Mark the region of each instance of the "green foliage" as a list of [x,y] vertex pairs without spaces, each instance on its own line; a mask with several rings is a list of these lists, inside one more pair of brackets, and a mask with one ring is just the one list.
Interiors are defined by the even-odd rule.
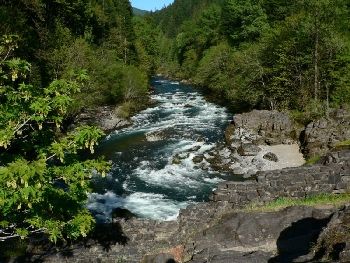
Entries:
[[[322,0],[300,1],[272,0],[253,0],[247,1],[229,0],[209,2],[205,0],[194,0],[188,1],[176,0],[171,6],[152,15],[165,35],[159,39],[160,53],[167,61],[161,61],[161,71],[169,73],[173,76],[195,80],[197,84],[220,94],[233,105],[236,110],[244,110],[254,108],[305,111],[306,120],[326,115],[331,107],[349,106],[349,84],[350,40],[349,28],[350,8],[346,0]],[[180,6],[184,11],[178,13]]]
[[134,112],[138,109],[139,109],[139,105],[136,104],[136,103],[129,101],[120,105],[116,110],[116,114],[118,117],[126,119],[131,117]]
[[317,163],[321,160],[321,156],[317,155],[312,157],[308,159],[307,158],[305,165],[313,165]]
[[[85,236],[93,227],[94,219],[84,207],[90,187],[90,180],[94,174],[105,174],[109,165],[101,160],[85,160],[81,158],[79,153],[88,150],[93,154],[94,148],[103,134],[99,129],[92,127],[80,127],[66,135],[61,129],[68,110],[73,102],[72,96],[79,92],[82,85],[88,79],[84,71],[71,75],[69,80],[62,79],[51,82],[49,86],[43,89],[27,83],[26,78],[31,68],[29,63],[17,58],[9,58],[8,52],[2,52],[0,59],[0,102],[0,225],[3,230],[0,239],[18,236],[23,238],[33,232],[40,231],[47,233],[51,241],[56,241],[63,238],[75,239],[81,236]],[[12,42],[5,41],[1,46],[1,50],[11,50]]]
[[121,88],[122,86],[122,92],[124,101],[140,101],[144,100],[147,94],[148,88],[148,80],[146,75],[137,68],[132,66],[128,66],[130,67],[125,68],[123,74]]
[[350,146],[350,139],[348,140],[342,141],[338,143],[337,143],[335,147],[345,147]]
[[211,48],[206,52],[199,65],[195,79],[195,83],[201,86],[207,87],[217,92],[218,93],[225,94],[225,93],[230,85],[232,72],[233,71],[231,62],[233,58],[232,52],[230,48],[227,44],[221,44]]
[[234,45],[238,45],[243,42],[256,40],[261,34],[263,32],[268,28],[267,17],[261,5],[261,1],[255,0],[242,1],[236,0],[226,0],[223,7],[222,18],[222,22],[223,32]]
[[172,4],[168,6],[168,7],[157,12],[152,14],[157,24],[159,24],[162,30],[166,35],[168,37],[175,37],[179,32],[181,25],[186,21],[190,20],[194,17],[196,17],[205,9],[212,4],[221,4],[224,0],[177,0]]
[[[0,241],[12,237],[25,237],[36,231],[45,232],[53,242],[63,238],[76,239],[87,234],[94,225],[94,220],[85,207],[87,196],[90,190],[90,180],[93,175],[104,175],[109,165],[102,160],[89,160],[87,155],[94,152],[94,148],[103,134],[98,128],[86,126],[67,132],[67,119],[85,107],[111,103],[120,103],[141,107],[147,96],[148,76],[154,73],[157,66],[158,49],[155,39],[159,37],[160,32],[146,20],[141,19],[133,21],[132,9],[129,0],[112,1],[100,0],[55,0],[15,1],[5,0],[0,3],[0,32],[3,37],[0,43],[0,226],[1,230]],[[130,105],[128,112],[133,111],[135,107]]]
[[140,68],[144,71],[149,75],[154,74],[157,68],[159,63],[158,59],[159,55],[159,48],[157,44],[157,39],[160,33],[151,19],[147,18],[138,17],[134,17],[133,22],[136,38],[135,44],[138,56]]
[[[136,66],[149,75],[153,73],[156,67],[152,57],[156,55],[157,49],[154,39],[156,35],[154,28],[145,22],[133,23],[133,14],[129,0],[111,1],[100,0],[78,1],[65,0],[55,1],[38,0],[34,1],[9,1],[5,0],[0,6],[0,33],[4,35],[17,34],[20,39],[16,53],[32,65],[32,70],[29,76],[32,84],[43,88],[48,86],[52,79],[70,79],[70,74],[84,68],[89,74],[90,78],[84,86],[83,95],[74,95],[75,102],[69,110],[73,115],[83,107],[119,102],[124,101],[124,94],[122,94],[122,79],[129,66]],[[137,30],[137,37],[134,31],[134,26]],[[16,16],[16,22],[12,18]]]

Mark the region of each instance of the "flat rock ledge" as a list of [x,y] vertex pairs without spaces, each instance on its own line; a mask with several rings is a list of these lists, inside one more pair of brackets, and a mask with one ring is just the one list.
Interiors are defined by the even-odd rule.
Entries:
[[211,202],[196,204],[181,211],[176,221],[165,222],[137,219],[115,219],[113,224],[107,225],[100,233],[81,243],[59,248],[50,249],[44,246],[41,250],[37,248],[28,251],[29,259],[25,262],[33,262],[39,259],[43,262],[94,262],[153,263],[190,262],[194,263],[269,262],[319,262],[327,258],[333,262],[350,262],[350,206],[336,207],[331,206],[315,207],[290,207],[279,211],[261,212],[242,209],[248,204],[271,201],[281,196],[294,198],[323,193],[344,193],[350,191],[350,151],[341,151],[327,155],[319,165],[294,168],[289,168],[279,171],[261,172],[255,180],[244,182],[227,182],[220,184],[217,190],[213,193]]
[[323,193],[347,193],[350,189],[350,151],[341,151],[328,154],[323,160],[323,164],[309,166],[305,166],[293,168],[287,168],[280,170],[258,172],[255,179],[243,182],[224,182],[219,184],[217,188],[213,193],[210,198],[213,202],[225,202],[232,203],[234,207],[239,208],[243,207],[252,202],[258,202],[262,203],[271,201],[281,197],[301,198]]

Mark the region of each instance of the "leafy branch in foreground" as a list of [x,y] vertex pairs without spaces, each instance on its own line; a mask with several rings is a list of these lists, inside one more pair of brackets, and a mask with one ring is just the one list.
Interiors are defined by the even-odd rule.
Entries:
[[26,78],[30,73],[31,67],[29,63],[18,58],[11,58],[11,54],[15,47],[14,38],[6,37],[0,43],[0,241],[15,237],[25,237],[32,233],[41,232],[48,234],[51,241],[65,238],[72,239],[87,235],[94,225],[94,219],[85,206],[90,187],[90,180],[94,174],[104,175],[109,168],[109,164],[102,160],[91,160],[81,157],[85,151],[94,152],[94,147],[103,135],[102,131],[94,127],[83,126],[67,134],[61,130],[67,113],[73,102],[72,96],[80,91],[82,85],[87,76],[84,71],[73,75],[67,80],[55,80],[46,88],[36,87],[27,83]]

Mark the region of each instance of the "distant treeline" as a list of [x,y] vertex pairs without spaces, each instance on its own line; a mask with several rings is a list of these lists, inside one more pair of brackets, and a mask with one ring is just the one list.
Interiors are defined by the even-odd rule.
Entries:
[[178,78],[191,79],[195,84],[207,88],[228,101],[239,110],[257,108],[305,111],[314,114],[325,114],[330,107],[349,106],[350,99],[350,2],[346,0],[249,0],[245,1],[235,0],[176,0],[173,4],[151,16],[163,34],[159,40],[160,56],[160,70]]

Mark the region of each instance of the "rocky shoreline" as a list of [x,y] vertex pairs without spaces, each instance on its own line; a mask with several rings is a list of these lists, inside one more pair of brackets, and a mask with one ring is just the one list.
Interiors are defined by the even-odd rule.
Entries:
[[[202,157],[201,161],[215,159],[212,164],[219,166],[225,163],[244,163],[240,169],[252,165],[251,179],[243,182],[225,182],[220,184],[210,197],[211,201],[191,206],[181,211],[176,221],[163,222],[116,216],[112,224],[104,226],[100,233],[96,233],[82,243],[53,248],[40,242],[27,251],[31,263],[36,260],[47,262],[132,262],[155,263],[186,262],[198,263],[253,262],[350,262],[350,205],[343,205],[339,207],[329,205],[313,207],[301,206],[288,207],[282,210],[261,212],[245,210],[250,204],[265,204],[281,197],[300,198],[326,193],[345,194],[350,192],[350,150],[331,151],[338,143],[349,138],[350,116],[344,112],[334,113],[333,117],[326,121],[317,121],[304,128],[297,127],[286,114],[274,111],[254,111],[249,113],[236,115],[226,132],[226,143],[212,153]],[[281,169],[263,169],[266,163],[279,163],[279,156],[271,152],[261,153],[264,147],[282,146],[287,146],[286,151],[295,144],[308,156],[329,152],[315,165],[292,167]],[[219,153],[215,158],[215,151],[229,151],[223,158]],[[237,171],[236,167],[228,165],[227,170]],[[255,164],[263,160],[264,164],[259,166]]]
[[118,111],[118,106],[101,106],[96,108],[88,109],[84,109],[82,112],[78,114],[74,120],[73,126],[80,125],[91,125],[99,127],[102,130],[107,133],[115,130],[124,128],[132,125],[131,121],[126,118],[119,117],[117,113]]

